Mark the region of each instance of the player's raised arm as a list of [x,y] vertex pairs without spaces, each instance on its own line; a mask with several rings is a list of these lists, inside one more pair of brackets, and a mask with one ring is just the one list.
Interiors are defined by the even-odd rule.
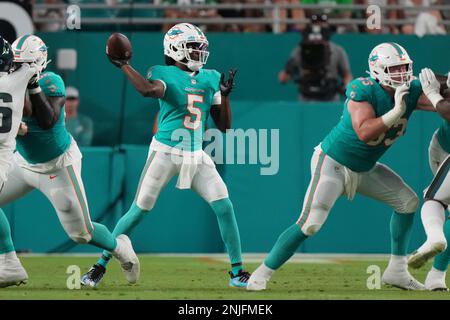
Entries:
[[111,63],[123,71],[136,90],[144,97],[161,98],[164,96],[165,86],[161,81],[157,81],[147,80],[129,64],[132,56],[132,50],[131,43],[125,35],[118,33],[114,33],[108,38],[106,49],[106,54]]
[[40,86],[37,77],[33,77],[30,81],[28,85],[28,92],[32,108],[32,113],[37,122],[39,127],[45,130],[51,129],[58,121],[60,114],[61,109],[65,103],[65,96],[59,96],[51,97],[45,95]]
[[165,88],[164,84],[160,81],[156,80],[147,80],[128,64],[126,64],[121,67],[121,69],[135,88],[142,96],[146,97],[157,98],[161,98],[164,96]]
[[[432,105],[441,116],[448,121],[450,121],[450,100],[448,97],[444,98],[441,94],[441,86],[440,82],[435,75],[431,69],[426,68],[421,71],[419,77],[422,87],[423,92]],[[447,88],[450,81],[450,79],[446,79],[446,84]],[[449,91],[446,91],[447,96]]]
[[403,98],[408,92],[408,88],[405,84],[396,89],[394,98],[395,100],[395,105],[391,110],[380,117],[376,117],[375,111],[370,103],[366,101],[355,101],[350,99],[347,106],[352,120],[352,125],[359,139],[364,142],[367,143],[378,138],[382,134],[387,131],[399,120],[406,110],[406,106]]
[[233,89],[235,84],[234,79],[237,70],[229,69],[229,76],[228,80],[225,80],[225,76],[223,73],[221,76],[220,83],[220,87],[221,103],[212,106],[210,112],[211,115],[219,130],[223,132],[231,128],[232,117],[230,103],[229,99],[229,95]]

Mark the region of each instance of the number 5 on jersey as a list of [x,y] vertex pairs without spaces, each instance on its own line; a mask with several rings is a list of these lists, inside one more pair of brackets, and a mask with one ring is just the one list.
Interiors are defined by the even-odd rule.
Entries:
[[187,96],[187,110],[189,111],[189,115],[185,116],[183,123],[184,127],[191,130],[196,130],[200,127],[201,123],[202,116],[202,112],[200,107],[195,104],[198,103],[203,103],[205,98],[201,95],[189,94]]

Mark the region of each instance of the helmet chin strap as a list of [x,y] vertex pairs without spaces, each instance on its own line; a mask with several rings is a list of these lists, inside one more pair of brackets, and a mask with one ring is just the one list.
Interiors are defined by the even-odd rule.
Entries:
[[188,61],[188,63],[186,65],[190,70],[195,71],[199,71],[203,66],[204,65],[200,62]]

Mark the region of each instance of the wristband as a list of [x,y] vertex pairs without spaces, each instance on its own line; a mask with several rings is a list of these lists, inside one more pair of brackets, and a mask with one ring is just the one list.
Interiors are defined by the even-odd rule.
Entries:
[[399,110],[394,108],[382,116],[381,117],[382,120],[385,125],[389,128],[393,126],[400,118],[402,115],[400,111],[399,113]]
[[435,109],[437,105],[441,100],[445,100],[444,99],[439,92],[432,92],[428,94],[427,97],[430,101],[434,107]]
[[42,92],[42,90],[40,86],[37,87],[32,89],[28,89],[29,94],[37,94],[41,92]]

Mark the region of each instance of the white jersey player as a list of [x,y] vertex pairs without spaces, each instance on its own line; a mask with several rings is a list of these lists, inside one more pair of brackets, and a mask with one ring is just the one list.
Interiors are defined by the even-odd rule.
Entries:
[[0,50],[2,53],[0,57],[0,186],[7,180],[7,175],[10,170],[14,152],[16,145],[16,137],[22,118],[25,94],[29,80],[36,74],[36,68],[28,64],[24,64],[13,72],[13,54],[11,46],[7,41],[0,37]]

